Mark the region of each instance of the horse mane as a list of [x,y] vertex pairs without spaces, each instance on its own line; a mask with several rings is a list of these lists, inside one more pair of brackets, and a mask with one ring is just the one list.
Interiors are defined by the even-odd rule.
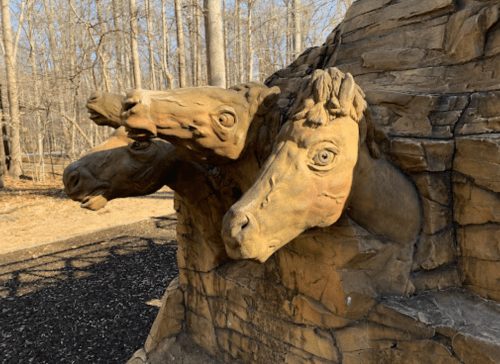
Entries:
[[365,99],[365,94],[355,82],[350,73],[343,73],[335,67],[332,67],[324,70],[318,69],[310,77],[303,80],[297,93],[296,101],[289,114],[291,116],[290,121],[295,122],[303,120],[305,125],[314,128],[327,125],[336,118],[347,116],[354,120],[359,125],[360,145],[365,142],[372,157],[378,159],[381,154],[380,150],[375,140],[375,130],[370,111],[369,106]]

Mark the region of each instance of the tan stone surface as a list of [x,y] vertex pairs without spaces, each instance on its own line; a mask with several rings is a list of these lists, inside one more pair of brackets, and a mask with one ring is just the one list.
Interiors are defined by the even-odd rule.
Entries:
[[486,260],[500,261],[500,225],[494,224],[488,224],[486,225],[475,225],[462,227],[457,230],[457,241],[461,251],[461,255],[464,257],[471,257]]
[[475,184],[495,192],[500,192],[500,167],[499,163],[500,157],[500,138],[497,134],[493,136],[478,136],[460,137],[456,139],[456,153],[453,168],[454,170],[470,177],[474,180]]
[[159,344],[165,339],[179,334],[182,330],[182,324],[185,319],[185,310],[183,293],[180,288],[179,278],[176,278],[171,282],[162,299],[162,304],[145,343],[144,348],[148,354],[156,349]]
[[500,200],[498,195],[493,192],[477,186],[469,180],[458,177],[454,177],[453,183],[454,201],[454,217],[455,221],[462,225],[475,224],[484,224],[490,222],[500,222]]
[[[494,2],[473,0],[459,3],[451,0],[409,1],[364,0],[355,2],[346,17],[321,46],[308,50],[288,67],[272,76],[266,84],[282,88],[267,119],[258,117],[252,127],[246,121],[234,129],[243,133],[234,149],[217,140],[213,127],[217,122],[203,120],[207,138],[193,138],[198,126],[173,124],[173,129],[183,141],[177,144],[184,156],[202,163],[217,161],[218,168],[203,166],[204,185],[211,186],[195,199],[179,192],[177,206],[179,213],[179,266],[188,309],[186,326],[197,342],[228,363],[238,358],[247,363],[445,363],[488,362],[496,354],[500,327],[498,306],[465,292],[473,291],[487,298],[499,300],[499,250],[496,237],[500,214],[498,178],[499,86],[498,62],[500,53],[499,6]],[[303,208],[316,194],[338,198],[339,191],[333,193],[301,176],[309,184],[301,189],[290,177],[311,171],[296,161],[318,158],[319,153],[301,153],[301,142],[289,148],[291,140],[301,140],[304,146],[315,145],[309,134],[327,130],[321,120],[333,117],[358,120],[356,134],[364,144],[357,150],[356,163],[343,168],[353,173],[346,191],[352,192],[349,200],[340,200],[339,209]],[[372,123],[360,120],[364,105],[352,90],[350,77],[330,71],[331,82],[316,82],[332,66],[345,73],[350,72],[372,106]],[[259,178],[260,189],[247,202],[241,194],[250,188],[271,150],[271,145],[282,124],[281,144],[271,155],[286,169],[279,169],[269,161]],[[148,124],[141,113],[128,116],[141,127],[161,135],[169,122],[156,105]],[[145,105],[144,93],[134,93],[127,112]],[[261,212],[275,205],[285,189],[285,207],[276,207],[269,216]],[[254,258],[266,263],[230,262],[225,253],[227,247],[230,258]],[[409,188],[419,193],[414,206],[408,202]],[[423,217],[422,223],[410,224],[407,213]],[[414,239],[399,238],[398,231],[410,230]],[[223,224],[222,216],[240,198],[236,206]],[[273,115],[277,110],[284,117],[279,126]],[[314,211],[307,225],[298,225],[309,218],[302,211]],[[462,286],[463,290],[425,292]],[[233,161],[227,165],[218,162],[220,156]],[[342,158],[342,150],[334,150],[335,158]],[[320,141],[332,142],[334,138],[321,136]],[[146,92],[148,98],[166,94]],[[219,235],[224,228],[226,247]],[[328,163],[328,147],[322,156]],[[309,89],[306,97],[296,97]],[[243,105],[253,103],[239,98]],[[304,127],[303,121],[317,128]],[[279,235],[284,229],[290,236]]]
[[473,364],[478,363],[491,364],[500,362],[500,345],[491,341],[481,340],[469,335],[465,335],[461,333],[458,333],[453,337],[452,344],[453,349],[461,361],[465,364]]

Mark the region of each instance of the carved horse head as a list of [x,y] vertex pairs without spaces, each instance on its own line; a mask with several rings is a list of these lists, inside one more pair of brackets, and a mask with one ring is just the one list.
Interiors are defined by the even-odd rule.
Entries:
[[[304,231],[314,227],[326,227],[335,223],[348,206],[354,204],[353,219],[374,232],[402,242],[414,239],[419,230],[420,214],[418,197],[412,184],[392,165],[379,159],[380,155],[373,138],[373,129],[362,90],[355,83],[350,73],[345,75],[334,67],[327,70],[318,70],[302,85],[295,104],[290,113],[291,118],[282,128],[276,140],[274,148],[253,185],[224,217],[222,233],[229,256],[234,259],[256,259],[262,262],[266,261],[270,255]],[[396,232],[375,217],[366,217],[376,211],[375,205],[386,196],[375,196],[376,193],[390,194],[393,186],[385,187],[380,179],[387,176],[407,195],[402,200],[408,199],[412,212],[409,234]],[[397,202],[397,196],[388,196],[389,200]],[[367,200],[360,203],[359,198]]]
[[258,120],[262,120],[263,116],[278,97],[280,91],[278,87],[268,88],[267,86],[255,83],[248,83],[226,89],[215,87],[199,87],[178,89],[169,91],[157,91],[137,90],[131,91],[123,102],[122,109],[122,121],[134,138],[147,137],[151,135],[155,135],[172,143],[186,159],[200,163],[213,163],[218,165],[239,159],[246,146],[253,144],[259,125]]

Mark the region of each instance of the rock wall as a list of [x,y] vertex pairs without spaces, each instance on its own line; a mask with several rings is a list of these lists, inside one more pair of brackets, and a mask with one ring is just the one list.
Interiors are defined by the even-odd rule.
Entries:
[[447,0],[360,0],[351,6],[344,21],[332,32],[323,46],[306,50],[293,64],[270,77],[266,85],[281,87],[282,93],[278,102],[285,120],[301,82],[316,69],[334,66],[353,75],[365,93],[377,125],[377,141],[386,155],[415,183],[420,194],[424,221],[420,239],[412,256],[389,242],[380,240],[344,216],[331,228],[308,231],[278,251],[264,265],[248,261],[228,262],[218,230],[225,211],[239,196],[237,188],[214,171],[215,190],[196,203],[177,199],[180,279],[166,293],[163,306],[142,352],[143,362],[150,362],[169,347],[165,343],[183,328],[197,343],[225,362],[311,364],[344,363],[500,363],[500,309],[497,303],[484,301],[475,295],[500,302],[500,169],[500,105],[496,100],[500,95],[500,6],[497,1]]
[[334,66],[353,75],[366,94],[376,121],[383,133],[380,141],[386,154],[415,181],[421,195],[424,217],[422,236],[414,256],[412,280],[417,290],[438,289],[463,285],[484,297],[500,301],[500,271],[496,233],[499,226],[499,188],[494,186],[498,177],[500,114],[500,105],[497,101],[500,87],[500,40],[499,5],[497,1],[388,1],[362,0],[354,3],[348,11],[345,19],[328,38],[323,46],[307,50],[290,66],[272,76],[267,85],[278,85],[283,90],[281,104],[285,109],[292,104],[297,81],[317,68]]

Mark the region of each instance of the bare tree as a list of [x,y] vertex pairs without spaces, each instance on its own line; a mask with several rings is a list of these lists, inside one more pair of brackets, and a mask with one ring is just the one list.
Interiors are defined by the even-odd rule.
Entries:
[[204,0],[205,14],[205,32],[207,48],[208,83],[213,86],[226,87],[225,74],[224,43],[222,29],[222,23],[221,4],[220,0]]
[[133,65],[134,87],[137,88],[141,88],[142,86],[141,81],[140,64],[137,39],[138,33],[137,14],[137,10],[135,0],[129,0],[130,14],[130,32],[131,52],[131,56]]
[[254,0],[247,0],[247,56],[247,81],[253,81],[253,58],[252,33],[252,8]]
[[175,0],[175,13],[177,29],[177,45],[179,77],[179,85],[181,88],[186,87],[186,77],[185,50],[184,31],[183,26],[181,6],[181,0]]
[[168,69],[169,47],[168,37],[167,24],[166,1],[162,0],[161,2],[162,8],[162,70],[165,78],[168,82],[167,89],[173,89],[173,85],[174,81],[172,76]]
[[300,55],[302,48],[301,16],[301,12],[302,10],[300,4],[300,0],[292,0],[292,7],[293,29],[293,37],[292,58],[295,59]]
[[10,116],[11,120],[10,125],[10,155],[11,159],[10,164],[9,173],[13,178],[18,179],[22,173],[22,166],[20,140],[20,120],[18,94],[18,89],[15,69],[14,48],[12,36],[11,24],[10,7],[9,0],[1,0],[2,14],[2,22],[3,40],[5,51],[5,59],[7,79]]

